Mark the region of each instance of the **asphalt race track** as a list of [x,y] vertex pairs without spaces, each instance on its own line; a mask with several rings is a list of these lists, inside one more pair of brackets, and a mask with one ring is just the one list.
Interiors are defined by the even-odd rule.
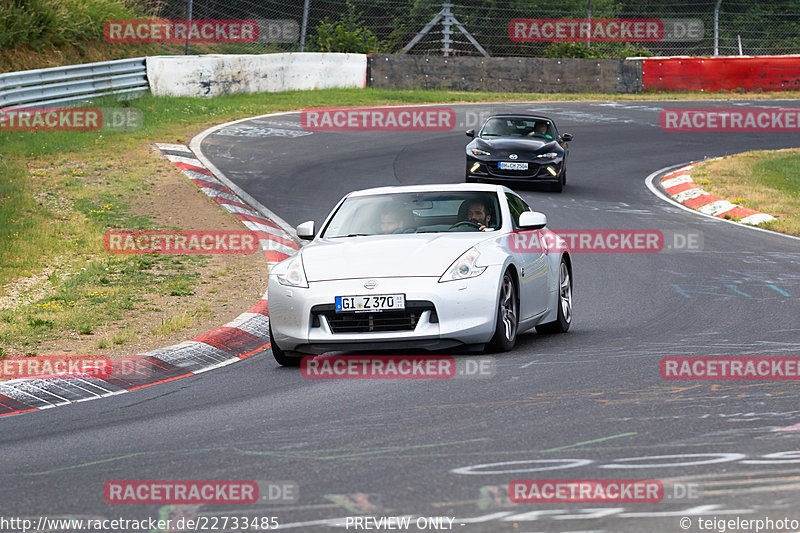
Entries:
[[[461,126],[449,132],[303,132],[297,114],[259,118],[224,128],[206,137],[202,151],[226,176],[290,224],[323,219],[335,202],[349,190],[382,185],[462,182],[464,174],[464,131],[480,113],[530,110],[553,117],[561,132],[572,132],[566,189],[560,194],[533,189],[518,190],[535,209],[546,213],[553,229],[622,228],[701,233],[704,249],[692,252],[576,254],[574,258],[574,324],[567,335],[524,334],[513,352],[495,357],[496,375],[477,379],[427,380],[306,380],[297,369],[280,368],[268,352],[204,374],[113,397],[0,419],[0,515],[30,517],[277,517],[280,527],[297,531],[358,530],[334,525],[349,516],[410,516],[413,532],[418,517],[455,517],[450,529],[465,532],[601,531],[614,532],[719,530],[721,520],[800,519],[800,424],[800,412],[800,388],[792,381],[663,381],[658,371],[663,356],[800,356],[800,241],[688,213],[652,195],[644,179],[659,168],[748,150],[796,147],[797,139],[782,133],[665,133],[657,125],[661,107],[797,107],[796,102],[560,103],[455,106]],[[110,505],[103,498],[104,483],[114,480],[208,480],[294,481],[300,490],[297,503],[211,506]],[[659,503],[511,503],[505,491],[511,480],[530,479],[657,479],[668,488]]]

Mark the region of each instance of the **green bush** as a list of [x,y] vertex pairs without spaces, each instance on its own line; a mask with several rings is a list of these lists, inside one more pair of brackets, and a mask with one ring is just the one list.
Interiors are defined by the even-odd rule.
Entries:
[[560,42],[549,45],[545,51],[545,57],[552,58],[572,58],[595,59],[619,59],[636,56],[641,57],[650,57],[654,55],[650,50],[640,45],[629,43],[592,42],[588,47],[586,42]]
[[317,34],[316,43],[318,51],[325,52],[372,53],[380,51],[380,44],[377,37],[368,29],[364,27],[365,23],[361,18],[363,13],[357,12],[355,6],[348,1],[346,12],[342,14],[338,21],[332,22],[326,17],[317,28]]

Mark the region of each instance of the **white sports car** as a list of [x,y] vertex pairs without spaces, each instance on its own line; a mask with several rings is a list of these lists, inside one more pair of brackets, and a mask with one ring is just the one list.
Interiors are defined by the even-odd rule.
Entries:
[[[460,347],[505,351],[513,349],[518,333],[534,327],[540,332],[555,333],[567,331],[572,321],[572,261],[566,249],[548,249],[545,237],[546,215],[533,211],[515,192],[503,186],[482,184],[387,187],[351,192],[337,204],[316,236],[313,220],[297,226],[298,237],[311,241],[297,255],[276,265],[270,273],[268,285],[271,349],[279,365],[298,366],[303,355],[339,351],[387,349],[442,349]],[[541,246],[527,246],[531,242],[546,243]]]

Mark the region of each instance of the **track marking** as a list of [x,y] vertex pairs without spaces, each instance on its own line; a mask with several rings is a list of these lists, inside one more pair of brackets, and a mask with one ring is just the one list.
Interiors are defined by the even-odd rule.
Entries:
[[542,453],[557,451],[589,444],[597,443],[602,442],[608,440],[619,438],[627,436],[632,436],[638,434],[635,432],[631,432],[600,438],[559,447],[545,450],[542,450]]
[[58,468],[46,471],[31,473],[25,473],[24,476],[35,476],[46,475],[51,473],[75,469],[111,462],[147,454],[149,452],[138,452],[134,453],[110,458],[79,464],[77,465]]
[[488,438],[479,438],[462,441],[457,441],[441,443],[398,446],[383,448],[363,452],[338,455],[321,455],[298,454],[284,452],[264,451],[266,452],[244,450],[233,448],[234,451],[244,455],[260,455],[286,457],[301,459],[332,460],[367,456],[368,455],[375,455],[400,451],[413,450],[479,442],[492,440]]

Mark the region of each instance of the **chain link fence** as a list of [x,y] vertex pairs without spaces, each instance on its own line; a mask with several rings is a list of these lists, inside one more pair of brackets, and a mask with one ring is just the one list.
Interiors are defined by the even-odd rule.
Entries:
[[190,42],[189,53],[221,52],[236,53],[257,53],[291,51],[334,51],[400,53],[459,56],[470,55],[539,57],[621,57],[641,55],[763,55],[800,53],[800,0],[709,0],[705,1],[607,0],[562,1],[557,3],[522,0],[455,0],[451,2],[423,0],[143,0],[155,16],[170,19],[187,19],[189,11],[193,20],[216,19],[252,19],[259,23],[259,40],[253,43],[217,44],[210,48]]

